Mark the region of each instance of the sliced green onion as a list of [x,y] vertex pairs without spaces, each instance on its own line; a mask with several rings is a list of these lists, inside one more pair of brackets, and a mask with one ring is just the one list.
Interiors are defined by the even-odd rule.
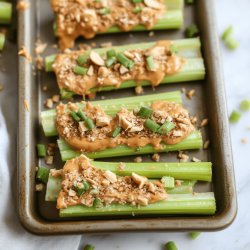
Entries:
[[82,196],[81,195],[86,192],[85,188],[80,188],[76,187],[76,189],[78,196]]
[[78,122],[82,119],[77,115],[77,112],[73,111],[70,113],[73,119],[77,122]]
[[44,183],[47,183],[49,176],[49,169],[45,167],[39,167],[36,175],[36,179]]
[[111,49],[106,52],[107,56],[107,58],[117,57],[116,56],[116,51],[113,49]]
[[194,4],[194,0],[185,0],[185,3],[188,4]]
[[60,90],[60,94],[62,99],[67,99],[71,98],[74,94],[74,92],[66,90],[62,88]]
[[106,15],[110,13],[110,9],[108,8],[103,8],[99,10],[99,13],[102,15]]
[[197,36],[199,34],[199,30],[196,24],[192,24],[186,28],[185,33],[186,37],[191,38]]
[[173,177],[167,176],[163,176],[161,179],[161,181],[163,184],[165,188],[173,189],[175,186],[175,179]]
[[87,63],[87,61],[89,57],[89,52],[87,52],[83,54],[79,56],[78,55],[77,62],[80,66],[86,63]]
[[147,128],[153,132],[157,132],[160,127],[160,125],[159,125],[154,121],[150,119],[147,119],[144,124]]
[[141,0],[132,0],[133,3],[141,3],[143,1]]
[[178,250],[177,246],[176,245],[173,241],[170,241],[166,243],[165,248],[167,250]]
[[119,134],[121,130],[121,127],[116,127],[113,132],[112,135],[113,138],[116,138]]
[[116,58],[114,57],[110,57],[112,58],[108,58],[105,62],[106,67],[108,67],[108,68],[112,66],[116,61]]
[[46,149],[44,144],[37,144],[37,152],[39,157],[45,157],[46,155]]
[[137,6],[133,9],[133,13],[140,13],[141,12],[143,8],[139,6]]
[[198,236],[202,233],[198,232],[190,232],[189,236],[191,237],[189,238],[196,239],[198,237],[200,237]]
[[78,116],[84,121],[88,118],[84,113],[82,110],[78,110],[77,113]]
[[102,203],[100,199],[99,198],[95,198],[93,204],[94,207],[97,208],[102,207]]
[[87,68],[76,65],[73,69],[73,71],[75,74],[82,75],[86,75],[86,74],[88,70]]
[[250,109],[250,100],[245,100],[241,101],[240,105],[240,109],[243,111],[249,111]]
[[149,118],[151,115],[153,111],[151,108],[144,106],[143,107],[142,106],[137,114],[139,116],[145,118]]
[[118,53],[117,56],[117,60],[125,67],[130,69],[134,66],[134,62],[128,58],[122,53]]
[[95,125],[92,119],[88,118],[85,120],[85,123],[88,129],[89,128],[91,130],[95,128]]
[[238,48],[239,44],[238,41],[237,41],[233,38],[232,37],[228,37],[224,42],[227,47],[231,50],[236,50],[234,49]]
[[175,124],[172,122],[166,121],[158,130],[157,132],[161,134],[166,134],[172,130],[173,128],[174,130]]
[[229,118],[230,123],[236,123],[240,120],[241,116],[241,113],[237,111],[234,110],[231,114]]
[[87,181],[83,181],[83,185],[85,190],[89,190],[90,188],[90,187]]
[[146,59],[148,69],[151,71],[154,71],[156,68],[156,64],[155,66],[154,60],[152,56],[148,56]]
[[[90,244],[86,245],[83,250],[94,250],[96,248],[93,245],[90,245]],[[97,0],[95,0],[97,2]],[[98,0],[99,1],[99,0]]]
[[228,26],[230,27],[226,28],[221,37],[222,40],[224,41],[232,35],[233,31],[233,26]]

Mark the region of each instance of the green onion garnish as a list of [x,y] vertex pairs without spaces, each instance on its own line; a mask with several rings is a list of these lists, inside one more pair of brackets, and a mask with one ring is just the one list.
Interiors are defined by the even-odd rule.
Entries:
[[117,57],[116,56],[116,51],[113,49],[111,49],[107,51],[107,58]]
[[135,6],[137,7],[133,8],[133,13],[137,13],[141,12],[143,8],[139,6]]
[[185,31],[186,37],[191,38],[197,36],[199,34],[199,30],[196,24],[191,24],[191,25],[187,27]]
[[195,239],[202,233],[198,232],[190,232],[189,234],[190,238]]
[[73,111],[70,113],[73,119],[77,122],[78,122],[82,119],[77,115],[77,112]]
[[165,248],[167,250],[178,250],[178,249],[174,242],[172,241],[170,241],[166,243]]
[[81,196],[84,192],[85,194],[86,189],[85,191],[85,188],[76,188],[76,189],[78,196]]
[[73,69],[73,71],[75,74],[82,75],[86,75],[86,74],[88,70],[87,68],[76,65]]
[[80,196],[88,190],[90,189],[90,187],[87,181],[84,180],[82,183],[83,184],[83,188],[78,188],[76,185],[75,190],[76,190],[78,195]]
[[93,204],[94,207],[99,208],[97,207],[102,207],[102,203],[100,199],[99,198],[95,198]]
[[105,62],[106,67],[108,67],[108,68],[112,66],[116,61],[116,58],[114,57],[110,57],[112,58],[108,58]]
[[240,105],[240,109],[243,111],[249,111],[250,109],[250,100],[245,100],[241,101]]
[[113,138],[116,138],[119,134],[121,130],[121,127],[116,127],[113,132],[112,135]]
[[143,108],[142,106],[137,114],[139,116],[145,118],[149,118],[151,115],[153,111],[151,108],[143,106]]
[[[92,245],[88,244],[82,249],[85,250],[93,250],[96,248]],[[97,0],[96,1],[97,3]],[[98,0],[98,1],[99,1],[100,0]]]
[[36,179],[44,183],[47,183],[49,176],[49,169],[45,167],[39,167],[36,175]]
[[46,155],[46,149],[44,144],[37,144],[37,152],[39,157],[45,157]]
[[82,110],[78,110],[77,112],[77,116],[78,116],[84,121],[88,118],[84,113]]
[[90,188],[90,187],[87,181],[86,182],[84,179],[83,184],[85,190],[89,190]]
[[240,120],[241,116],[241,113],[237,111],[234,110],[231,114],[229,118],[230,123],[236,123]]
[[85,52],[85,53],[79,56],[78,55],[77,62],[80,66],[86,63],[89,57],[89,52]]
[[165,188],[167,188],[171,189],[175,187],[175,179],[173,177],[167,176],[163,176],[161,179],[161,181],[163,184]]
[[160,127],[160,125],[159,125],[154,121],[150,119],[147,119],[144,124],[147,128],[153,132],[157,132]]
[[156,68],[156,64],[155,66],[154,60],[152,56],[148,56],[146,59],[148,69],[151,71],[154,71]]
[[172,130],[175,126],[176,125],[172,122],[166,121],[158,130],[157,132],[161,134],[166,134]]
[[133,3],[141,3],[143,1],[141,0],[132,0]]
[[120,62],[124,67],[131,69],[134,65],[134,62],[128,58],[123,54],[122,53],[118,53],[117,55],[117,59],[119,63]]
[[91,130],[95,128],[95,125],[92,119],[88,118],[85,120],[85,123],[88,129],[89,128]]
[[108,8],[103,8],[99,10],[99,13],[102,15],[106,15],[110,13],[110,9]]

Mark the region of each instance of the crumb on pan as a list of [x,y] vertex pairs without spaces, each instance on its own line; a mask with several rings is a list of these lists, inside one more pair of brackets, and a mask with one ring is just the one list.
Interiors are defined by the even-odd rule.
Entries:
[[24,108],[28,113],[29,111],[29,107],[28,102],[25,98],[24,103]]
[[203,146],[203,149],[208,149],[210,145],[210,140],[206,140]]
[[16,6],[16,9],[19,11],[23,11],[29,8],[30,7],[30,3],[26,1],[19,1]]
[[18,50],[18,55],[21,56],[23,56],[28,62],[32,62],[32,58],[30,54],[29,56],[29,54],[24,46],[23,45],[19,51]]
[[152,155],[152,160],[156,162],[159,162],[160,160],[160,155],[157,153],[156,153]]
[[186,94],[187,97],[190,101],[192,99],[195,94],[196,90],[195,92],[195,89],[193,89],[189,90]]

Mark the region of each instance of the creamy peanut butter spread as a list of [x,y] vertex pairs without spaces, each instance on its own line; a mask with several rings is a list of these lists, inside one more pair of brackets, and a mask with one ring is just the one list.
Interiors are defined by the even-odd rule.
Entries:
[[166,6],[163,0],[144,0],[138,3],[135,3],[131,0],[51,0],[51,4],[56,16],[56,34],[59,39],[59,44],[62,49],[74,47],[74,42],[77,37],[82,36],[87,39],[91,39],[98,33],[107,31],[110,28],[114,26],[118,27],[121,31],[129,31],[134,27],[138,25],[143,25],[147,29],[151,29],[156,24],[158,19],[166,12]]
[[95,168],[86,156],[82,155],[77,158],[67,161],[62,171],[62,182],[61,189],[57,201],[57,208],[61,209],[80,204],[90,207],[94,206],[99,207],[104,205],[108,205],[113,203],[120,204],[145,205],[167,199],[167,194],[163,184],[159,181],[149,182],[146,177],[141,176],[134,173],[130,176],[121,177],[108,170],[106,171]]
[[[56,125],[59,135],[73,148],[82,152],[91,152],[100,151],[109,148],[114,148],[120,145],[126,145],[133,148],[146,146],[146,145],[150,144],[156,149],[163,149],[164,144],[176,144],[180,142],[190,134],[194,129],[189,117],[188,111],[179,104],[163,101],[156,101],[151,105],[152,113],[149,118],[144,118],[138,115],[138,109],[136,110],[130,111],[125,108],[121,108],[114,117],[108,115],[98,106],[93,106],[88,102],[81,110],[96,126],[92,129],[88,129],[85,121],[75,121],[72,116],[72,111],[79,111],[79,109],[74,103],[64,104],[59,104],[56,109],[57,113],[56,120]],[[172,128],[164,133],[159,133],[159,128],[165,124],[171,124]],[[153,129],[147,125],[148,120],[157,127],[157,131]],[[114,133],[117,128],[121,129],[118,134],[114,136]]]
[[[159,85],[163,80],[165,76],[175,74],[179,72],[185,62],[185,59],[171,52],[171,47],[173,43],[170,41],[157,41],[155,45],[147,49],[143,50],[139,48],[138,49],[128,50],[124,51],[112,59],[110,60],[114,60],[112,65],[108,65],[109,61],[108,60],[107,55],[100,55],[93,51],[84,52],[82,51],[74,51],[66,53],[58,54],[53,65],[53,69],[56,75],[59,88],[74,92],[79,95],[84,95],[89,94],[91,89],[106,86],[112,86],[118,88],[123,82],[131,80],[135,81],[139,86],[141,81],[146,80],[150,82],[154,86]],[[87,60],[83,65],[79,65],[79,61],[77,59],[82,55],[87,55]],[[122,55],[130,66],[125,67],[117,58]],[[86,71],[81,74],[75,72],[75,68],[80,66],[83,71]],[[151,58],[151,68],[148,62]]]

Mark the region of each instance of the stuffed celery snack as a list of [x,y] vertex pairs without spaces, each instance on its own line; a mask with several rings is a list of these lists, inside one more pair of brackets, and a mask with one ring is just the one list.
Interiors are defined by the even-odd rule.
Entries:
[[[72,158],[82,152],[86,153],[90,158],[99,158],[150,153],[157,152],[200,148],[202,144],[200,132],[196,131],[190,119],[188,111],[182,107],[180,93],[177,92],[159,94],[137,97],[124,98],[112,100],[82,103],[75,104],[71,103],[58,105],[56,111],[50,110],[42,113],[42,123],[45,134],[49,136],[58,134],[67,143],[59,142],[59,146],[63,161]],[[71,153],[68,144],[71,148]]]
[[[50,173],[55,178],[61,177],[61,181],[48,185],[46,197],[47,200],[53,200],[58,194],[57,201],[57,208],[60,209],[60,216],[64,217],[108,215],[117,215],[130,214],[134,212],[137,214],[213,214],[215,211],[215,201],[213,193],[170,195],[167,190],[174,187],[175,183],[169,180],[173,177],[165,176],[164,170],[160,176],[161,180],[150,180],[145,176],[141,175],[136,171],[131,173],[126,171],[122,173],[127,164],[121,164],[116,166],[115,173],[109,169],[109,163],[101,163],[97,168],[86,156],[82,155],[67,162],[62,170],[55,170]],[[211,164],[205,162],[207,174],[211,171]],[[154,176],[154,169],[152,165],[152,169],[147,173],[149,177]],[[173,165],[172,168],[179,168]],[[187,175],[192,176],[191,172]],[[132,163],[130,168],[133,169]],[[58,191],[61,183],[59,194]]]
[[51,0],[51,4],[52,8],[55,13],[55,18],[54,29],[55,35],[59,38],[59,42],[61,49],[70,48],[74,46],[75,39],[81,36],[87,39],[93,38],[96,34],[105,33],[112,33],[134,31],[172,29],[181,27],[183,23],[183,0],[118,0],[120,1],[108,0],[97,1],[89,0],[82,1],[70,0],[63,1],[57,0]]
[[57,81],[61,94],[62,98],[68,98],[75,94],[80,95],[88,95],[93,94],[98,91],[107,91],[117,89],[129,88],[139,86],[151,85],[155,87],[160,84],[187,81],[199,80],[204,78],[205,74],[205,69],[203,60],[200,51],[200,40],[196,38],[194,39],[188,39],[172,41],[161,41],[148,43],[125,45],[116,47],[96,49],[89,51],[74,51],[50,56],[46,58],[46,71],[54,71],[56,75]]

